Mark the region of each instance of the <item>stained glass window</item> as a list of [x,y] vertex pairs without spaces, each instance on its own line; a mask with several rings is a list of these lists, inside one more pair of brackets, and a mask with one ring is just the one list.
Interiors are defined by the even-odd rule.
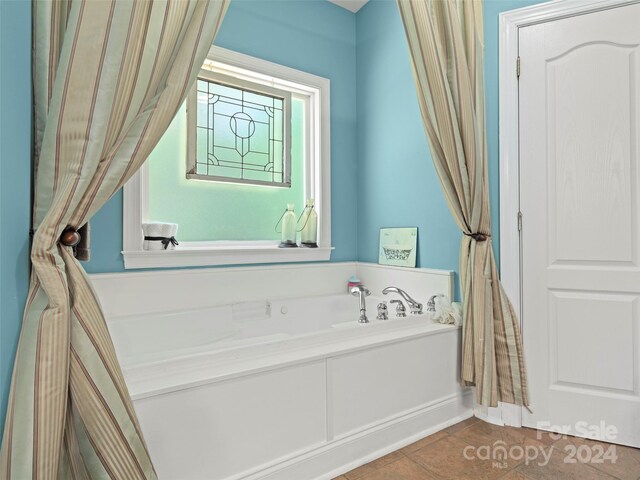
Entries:
[[189,105],[196,111],[191,113],[190,119],[195,121],[195,148],[189,161],[187,177],[237,183],[290,187],[290,93],[272,88],[235,79],[225,82],[222,75],[209,78],[198,77],[194,98]]

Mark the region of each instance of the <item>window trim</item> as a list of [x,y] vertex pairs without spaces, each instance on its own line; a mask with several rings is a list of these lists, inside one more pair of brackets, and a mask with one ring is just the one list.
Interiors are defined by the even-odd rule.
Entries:
[[197,79],[220,84],[234,88],[277,97],[283,100],[284,111],[283,148],[284,156],[282,160],[283,166],[283,182],[274,182],[259,180],[252,180],[210,175],[205,175],[196,173],[197,107],[197,82],[193,86],[188,95],[186,101],[187,123],[186,127],[187,133],[187,147],[186,158],[187,178],[235,184],[256,185],[261,185],[279,188],[287,188],[291,186],[291,158],[290,153],[291,143],[290,138],[291,106],[292,92],[269,86],[257,84],[243,79],[238,79],[229,75],[203,68],[199,73]]
[[125,269],[168,267],[180,267],[269,263],[321,261],[329,260],[333,248],[331,244],[330,107],[330,80],[291,68],[215,46],[210,49],[205,64],[220,73],[278,88],[284,87],[307,100],[308,120],[305,125],[307,142],[306,148],[306,161],[305,190],[314,192],[316,208],[319,214],[318,237],[318,248],[279,249],[277,241],[238,241],[182,242],[175,250],[161,251],[143,251],[142,224],[148,216],[148,169],[146,163],[123,187],[123,253]]

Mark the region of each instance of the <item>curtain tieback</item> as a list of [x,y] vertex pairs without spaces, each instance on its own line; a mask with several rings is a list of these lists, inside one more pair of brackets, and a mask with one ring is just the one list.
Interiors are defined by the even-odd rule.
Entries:
[[179,244],[179,243],[175,238],[174,236],[168,237],[162,237],[146,236],[145,235],[144,240],[149,241],[161,241],[164,246],[165,251],[168,247],[170,243],[174,246],[180,245]]
[[76,229],[69,227],[63,231],[60,237],[60,242],[65,246],[69,247],[73,247],[77,246],[80,242],[82,237],[81,236]]
[[478,232],[474,233],[470,233],[462,232],[465,233],[463,234],[472,238],[478,242],[483,242],[487,240],[491,237],[491,235]]

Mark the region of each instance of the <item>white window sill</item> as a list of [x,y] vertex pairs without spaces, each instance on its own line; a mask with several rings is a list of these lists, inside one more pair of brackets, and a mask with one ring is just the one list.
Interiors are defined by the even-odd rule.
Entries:
[[260,245],[212,247],[181,245],[174,250],[132,251],[123,251],[125,269],[137,269],[167,267],[185,267],[254,264],[300,262],[329,261],[333,247],[305,248],[279,248],[273,245]]

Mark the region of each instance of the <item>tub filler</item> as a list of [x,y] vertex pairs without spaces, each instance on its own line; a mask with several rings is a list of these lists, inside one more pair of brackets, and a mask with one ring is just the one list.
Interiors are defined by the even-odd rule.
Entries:
[[358,324],[358,299],[343,292],[303,298],[238,302],[227,305],[140,314],[110,316],[108,324],[160,480],[215,480],[258,479],[307,480],[331,478],[472,415],[472,399],[459,383],[460,328],[434,323],[427,314],[397,318],[391,308],[389,321],[376,320],[375,307],[382,299],[377,289],[367,302],[371,324]]

